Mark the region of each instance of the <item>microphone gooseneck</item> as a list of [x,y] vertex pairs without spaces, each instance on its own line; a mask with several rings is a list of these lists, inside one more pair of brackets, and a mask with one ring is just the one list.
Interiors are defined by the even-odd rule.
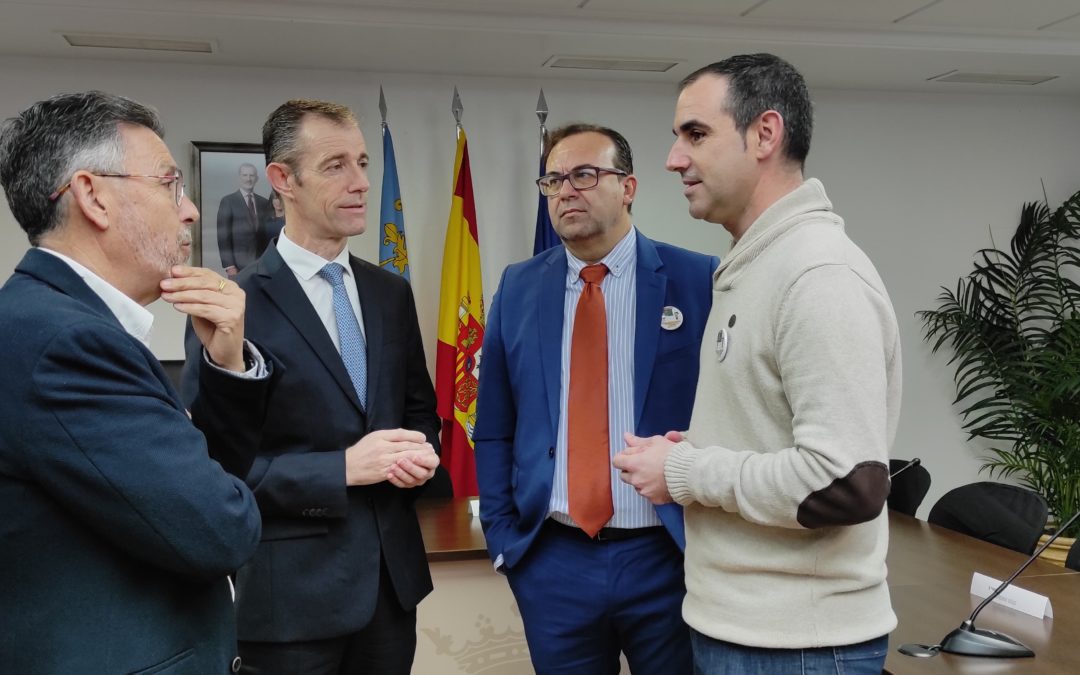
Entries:
[[942,651],[960,655],[994,657],[1033,657],[1035,652],[1011,636],[991,630],[976,628],[975,619],[983,609],[1007,588],[1036,558],[1080,517],[1079,511],[1069,519],[1015,571],[978,605],[968,618],[957,628],[944,637],[939,645],[904,644],[897,650],[906,655],[918,657],[931,657]]
[[895,472],[890,475],[890,480],[894,479],[894,478],[912,467],[917,466],[921,464],[921,459],[917,457],[907,463]]

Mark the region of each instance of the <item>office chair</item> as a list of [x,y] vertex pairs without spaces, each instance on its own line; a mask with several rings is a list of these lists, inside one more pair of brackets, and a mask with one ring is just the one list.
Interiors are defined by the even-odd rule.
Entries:
[[1044,531],[1048,515],[1046,501],[1042,496],[1030,490],[1017,486],[992,482],[978,482],[956,488],[948,492],[934,505],[929,514],[928,522],[1026,554],[1031,554]]
[[1080,537],[1073,544],[1068,552],[1065,564],[1066,567],[1073,570],[1080,571]]
[[895,474],[891,481],[890,491],[887,501],[888,509],[913,516],[923,501],[931,485],[931,476],[928,470],[921,464],[903,468],[909,464],[911,460],[890,459],[890,475]]

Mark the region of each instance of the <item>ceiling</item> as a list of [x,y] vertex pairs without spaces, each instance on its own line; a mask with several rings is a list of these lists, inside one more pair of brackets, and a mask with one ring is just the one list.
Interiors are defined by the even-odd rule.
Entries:
[[[1080,0],[290,0],[0,0],[0,55],[174,62],[214,65],[540,78],[564,78],[673,83],[696,68],[734,53],[772,51],[794,62],[814,87],[932,91],[967,91],[1080,96]],[[64,32],[209,42],[211,54],[69,46]],[[552,69],[544,66],[552,56],[671,60],[678,65],[663,73]],[[1057,77],[1039,85],[949,84],[928,80],[951,71],[996,75],[1048,75]]]

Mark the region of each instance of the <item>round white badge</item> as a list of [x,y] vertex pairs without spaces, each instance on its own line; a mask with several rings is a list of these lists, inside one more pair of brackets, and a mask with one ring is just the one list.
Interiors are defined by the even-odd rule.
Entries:
[[677,307],[671,306],[665,306],[662,311],[661,322],[661,327],[665,330],[672,331],[678,329],[683,323],[683,314]]

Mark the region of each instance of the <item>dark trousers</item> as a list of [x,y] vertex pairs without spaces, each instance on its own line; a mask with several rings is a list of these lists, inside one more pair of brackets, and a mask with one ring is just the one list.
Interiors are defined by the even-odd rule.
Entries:
[[397,600],[383,563],[380,575],[379,594],[373,617],[365,627],[354,633],[327,639],[301,642],[275,643],[240,641],[238,648],[242,662],[241,673],[247,675],[410,675],[416,644],[416,610],[404,611]]
[[591,541],[582,531],[548,522],[522,561],[508,572],[508,578],[519,607],[534,668],[538,675],[616,675],[619,671],[619,652],[624,652],[633,675],[687,675],[692,672],[690,632],[681,617],[681,605],[685,594],[682,553],[663,527],[653,528],[647,534],[617,541]]

